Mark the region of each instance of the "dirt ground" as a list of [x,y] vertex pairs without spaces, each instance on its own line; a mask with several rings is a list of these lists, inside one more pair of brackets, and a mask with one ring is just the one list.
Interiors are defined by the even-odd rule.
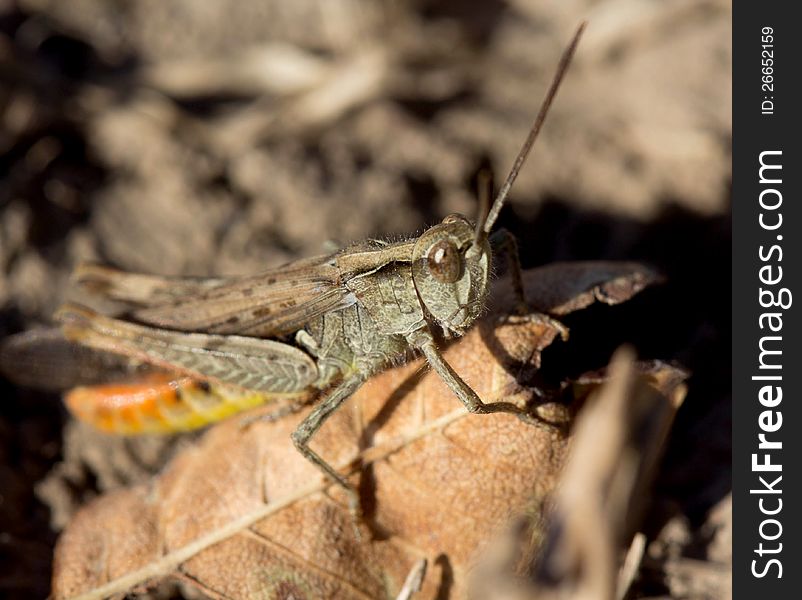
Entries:
[[[619,307],[592,308],[567,319],[567,325],[593,334],[547,351],[544,359],[576,373],[603,366],[620,342],[632,343],[641,357],[675,361],[690,370],[689,393],[672,431],[643,530],[651,541],[632,597],[728,598],[731,557],[730,183],[731,179],[730,2],[720,1],[583,0],[555,3],[515,0],[506,2],[309,0],[190,1],[0,0],[0,337],[46,323],[55,308],[69,296],[68,275],[78,260],[95,260],[138,272],[197,275],[251,273],[317,252],[328,242],[408,235],[452,212],[476,214],[475,176],[483,166],[502,179],[517,152],[569,36],[581,18],[590,23],[543,132],[499,222],[518,237],[524,267],[577,259],[639,260],[661,269],[666,282]],[[105,441],[70,422],[56,394],[22,389],[0,378],[0,597],[46,597],[55,537],[76,508],[101,492],[144,479],[191,439]]]

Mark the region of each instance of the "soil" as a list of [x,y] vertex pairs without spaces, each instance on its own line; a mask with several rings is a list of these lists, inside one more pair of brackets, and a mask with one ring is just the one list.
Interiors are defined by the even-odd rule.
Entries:
[[[689,393],[674,425],[644,527],[650,543],[632,597],[728,598],[731,563],[730,183],[731,179],[730,3],[721,1],[655,3],[645,0],[557,3],[428,1],[385,3],[378,0],[191,2],[76,0],[0,0],[0,337],[45,324],[56,307],[73,294],[67,280],[76,262],[90,259],[133,271],[194,275],[251,273],[320,251],[327,243],[411,234],[453,212],[476,214],[476,173],[488,167],[499,180],[506,174],[571,33],[580,19],[589,19],[588,30],[543,131],[498,223],[516,234],[525,268],[566,259],[640,260],[660,269],[666,282],[619,307],[594,306],[565,320],[570,328],[592,334],[546,351],[543,365],[570,362],[574,375],[605,365],[616,346],[628,341],[642,357],[675,361],[690,370]],[[142,480],[157,471],[191,436],[129,440],[100,436],[70,421],[56,393],[37,392],[0,381],[0,597],[39,598],[48,595],[52,549],[59,531],[78,507],[103,491]]]

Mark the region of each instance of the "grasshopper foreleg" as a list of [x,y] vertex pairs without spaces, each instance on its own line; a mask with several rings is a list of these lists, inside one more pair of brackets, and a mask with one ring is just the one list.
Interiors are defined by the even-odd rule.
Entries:
[[507,318],[511,322],[526,319],[545,321],[552,325],[560,333],[562,340],[567,341],[569,332],[565,325],[545,314],[533,312],[526,302],[517,239],[507,229],[499,229],[488,238],[497,254],[505,256],[516,303],[514,316]]
[[357,491],[350,485],[346,479],[309,447],[310,440],[318,430],[346,399],[350,397],[361,385],[364,381],[364,377],[358,373],[347,376],[300,424],[292,434],[292,440],[299,452],[325,474],[341,486],[347,493],[351,512],[358,516],[360,509],[359,497]]
[[481,400],[476,392],[462,379],[444,359],[429,332],[423,335],[419,334],[415,344],[422,352],[431,366],[464,405],[469,412],[477,414],[502,413],[513,413],[526,422],[536,422],[525,410],[510,402],[498,402],[486,403]]
[[489,240],[494,250],[497,255],[504,255],[507,263],[507,268],[516,302],[516,311],[520,314],[525,314],[529,312],[525,297],[519,253],[517,241],[513,234],[505,229],[500,229],[490,235]]

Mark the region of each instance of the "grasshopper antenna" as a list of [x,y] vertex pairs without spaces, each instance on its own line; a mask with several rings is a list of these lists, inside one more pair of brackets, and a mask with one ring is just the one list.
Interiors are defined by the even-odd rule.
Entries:
[[588,22],[582,21],[577,29],[569,45],[563,53],[559,63],[558,68],[527,138],[519,152],[511,170],[494,201],[480,232],[477,230],[476,242],[479,242],[489,234],[508,195],[510,190],[518,175],[530,151],[533,144],[539,133],[546,116],[566,71],[572,59],[581,36]]
[[488,215],[493,186],[492,173],[488,168],[483,168],[478,172],[477,185],[479,201],[479,212],[476,224],[474,243],[477,247],[486,236],[483,227]]

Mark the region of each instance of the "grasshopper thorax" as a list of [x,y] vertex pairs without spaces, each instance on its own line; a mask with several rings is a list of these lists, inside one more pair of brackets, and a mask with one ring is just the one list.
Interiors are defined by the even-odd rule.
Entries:
[[421,303],[439,325],[450,332],[461,334],[476,320],[483,308],[487,294],[491,253],[489,244],[484,237],[477,240],[473,226],[465,217],[456,214],[447,216],[441,223],[426,230],[417,240],[414,247],[412,269],[414,284]]

